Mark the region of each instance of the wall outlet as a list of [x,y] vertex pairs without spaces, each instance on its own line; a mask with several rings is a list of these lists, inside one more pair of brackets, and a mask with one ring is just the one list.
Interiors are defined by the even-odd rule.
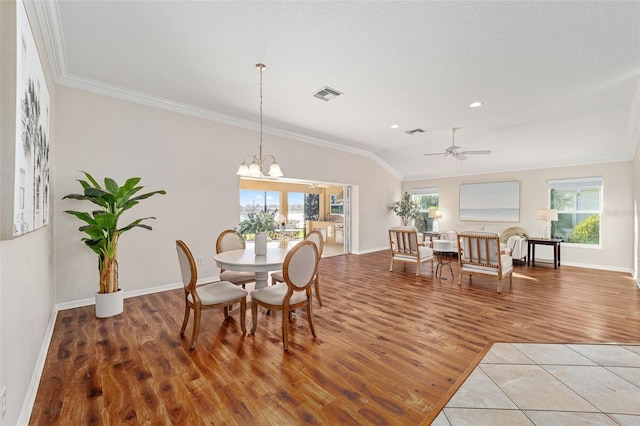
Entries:
[[203,257],[197,257],[197,264],[199,265],[203,265]]
[[6,398],[6,394],[7,390],[6,387],[3,387],[1,393],[2,414],[2,416],[3,418],[6,412],[6,407],[7,403]]

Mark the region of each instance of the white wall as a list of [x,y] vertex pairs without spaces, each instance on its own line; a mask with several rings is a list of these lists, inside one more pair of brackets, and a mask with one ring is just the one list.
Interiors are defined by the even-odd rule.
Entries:
[[[53,224],[14,239],[0,242],[0,388],[7,387],[7,411],[0,423],[4,425],[14,425],[18,424],[24,400],[29,399],[28,393],[36,390],[28,387],[39,359],[41,349],[54,309],[54,301],[55,295],[53,261]],[[46,75],[52,106],[55,102],[55,90],[44,51],[41,37],[37,30],[31,3],[27,3],[26,7]],[[50,112],[50,160],[51,174],[55,176],[55,123],[55,109]],[[4,6],[17,3],[13,2],[3,2],[3,13],[7,10]]]
[[[79,192],[80,187],[75,180],[82,177],[78,171],[86,170],[98,178],[109,176],[122,184],[127,177],[140,176],[147,190],[165,189],[167,194],[146,199],[128,213],[129,220],[153,215],[158,219],[150,222],[154,231],[135,229],[121,236],[119,248],[120,285],[126,291],[141,290],[180,282],[174,240],[184,239],[195,254],[207,260],[200,270],[200,276],[213,276],[219,273],[212,260],[215,250],[215,239],[220,231],[237,226],[239,217],[239,180],[235,173],[243,156],[257,152],[258,137],[256,132],[66,87],[58,87],[56,100],[57,116],[56,173],[52,206],[55,225],[56,283],[58,304],[92,297],[97,289],[97,257],[80,242],[82,234],[77,231],[80,221],[62,212],[67,209],[88,210],[91,206],[77,201],[60,199],[68,193]],[[265,134],[264,151],[275,155],[287,177],[350,184],[358,187],[356,249],[361,252],[385,246],[387,228],[392,218],[387,208],[399,194],[401,182],[369,158]]]
[[633,206],[632,169],[633,163],[631,161],[570,167],[554,168],[482,175],[404,182],[401,188],[410,192],[412,188],[439,187],[439,203],[444,217],[439,221],[440,231],[453,230],[460,224],[475,222],[459,222],[459,184],[464,183],[474,183],[508,181],[516,180],[520,181],[520,223],[486,223],[494,226],[520,226],[533,236],[541,236],[543,223],[534,219],[537,209],[548,207],[548,195],[547,180],[596,176],[604,176],[604,210],[601,222],[601,249],[572,247],[563,244],[562,253],[562,264],[623,271],[633,271]]
[[635,235],[634,242],[634,257],[635,261],[634,272],[634,277],[639,287],[640,287],[640,148],[639,150],[640,143],[639,139],[635,151],[635,156],[633,162],[633,185],[634,189],[633,206],[634,212],[633,214]]

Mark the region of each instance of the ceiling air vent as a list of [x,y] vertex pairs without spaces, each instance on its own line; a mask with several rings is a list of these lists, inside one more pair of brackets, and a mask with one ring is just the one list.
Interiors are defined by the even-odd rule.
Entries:
[[415,128],[417,129],[410,130],[405,132],[405,133],[410,135],[414,135],[418,133],[423,133],[426,131],[420,128]]
[[340,92],[327,86],[325,86],[325,87],[321,89],[314,93],[313,92],[313,96],[324,101],[328,101],[334,99],[342,94],[342,92]]

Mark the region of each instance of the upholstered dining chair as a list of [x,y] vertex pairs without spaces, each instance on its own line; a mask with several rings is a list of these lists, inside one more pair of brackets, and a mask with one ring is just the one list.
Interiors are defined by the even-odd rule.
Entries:
[[[318,256],[320,261],[323,251],[324,246],[324,242],[322,234],[319,230],[313,230],[306,235],[305,240],[309,240],[314,242],[318,249]],[[285,282],[282,270],[271,273],[272,285],[278,284],[276,283],[280,282]],[[319,278],[317,272],[314,278],[314,288],[316,297],[318,301],[319,306],[323,306],[322,305],[319,288]]]
[[183,337],[188,322],[191,310],[195,311],[190,351],[196,347],[201,321],[201,310],[208,309],[223,308],[225,319],[229,317],[230,305],[240,303],[240,322],[242,333],[246,333],[245,321],[246,315],[246,297],[248,293],[234,284],[227,281],[219,281],[197,285],[197,267],[190,249],[182,240],[177,240],[176,245],[181,271],[185,294],[185,314],[180,333]]
[[[216,254],[231,250],[244,249],[246,248],[246,244],[244,240],[240,238],[234,230],[230,229],[221,232],[218,237],[216,243]],[[241,285],[244,289],[247,283],[255,282],[255,273],[251,272],[246,272],[226,270],[222,269],[219,276],[220,280],[227,281],[237,285]]]
[[303,240],[294,246],[287,254],[284,261],[283,272],[284,282],[253,291],[251,297],[252,324],[250,334],[254,334],[257,327],[258,316],[257,311],[259,305],[269,310],[277,310],[282,311],[282,336],[284,351],[288,351],[288,339],[289,317],[290,311],[300,308],[305,307],[309,325],[312,335],[316,336],[313,323],[312,312],[312,292],[311,287],[316,275],[319,261],[318,250],[316,244],[309,240]]
[[394,262],[402,262],[405,267],[408,262],[416,265],[416,276],[419,276],[422,263],[431,262],[431,271],[434,272],[433,261],[434,257],[433,249],[424,245],[426,243],[420,243],[418,239],[418,233],[415,227],[395,227],[388,230],[391,256],[390,271],[393,272]]

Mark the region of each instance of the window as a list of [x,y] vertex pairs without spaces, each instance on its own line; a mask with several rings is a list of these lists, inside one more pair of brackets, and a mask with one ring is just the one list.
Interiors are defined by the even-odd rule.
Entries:
[[271,212],[279,211],[280,199],[280,192],[276,191],[248,190],[240,190],[240,221],[247,219],[247,213],[260,211]]
[[288,205],[287,218],[289,227],[294,228],[304,228],[305,224],[304,217],[304,210],[305,202],[304,204],[305,195],[304,193],[294,192],[288,192],[287,196],[288,198]]
[[415,220],[415,225],[419,232],[433,232],[433,221],[435,220],[428,217],[429,208],[437,208],[439,203],[439,190],[436,186],[431,188],[413,189],[411,193],[413,201],[417,202],[420,206],[421,213],[420,217]]
[[338,195],[339,194],[331,194],[330,197],[330,214],[335,214],[339,215],[343,214],[343,202],[339,200]]
[[550,195],[550,208],[558,210],[558,220],[552,223],[551,235],[555,238],[563,238],[565,242],[577,244],[600,245],[600,222],[602,211],[603,177],[593,177],[592,178],[570,179],[547,181]]

